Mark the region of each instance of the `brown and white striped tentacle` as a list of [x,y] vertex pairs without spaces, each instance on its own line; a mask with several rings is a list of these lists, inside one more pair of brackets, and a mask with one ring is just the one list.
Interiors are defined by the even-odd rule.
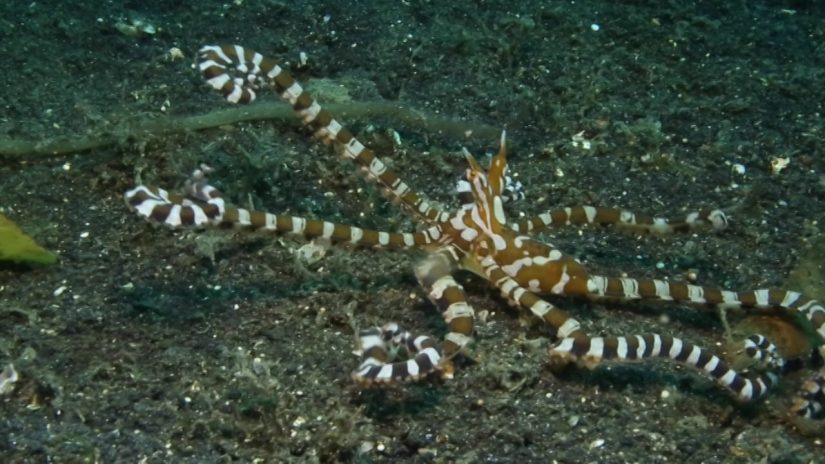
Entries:
[[820,345],[825,343],[825,307],[816,300],[808,298],[797,292],[782,290],[763,289],[739,292],[655,279],[616,278],[600,276],[590,276],[588,280],[588,295],[593,298],[614,298],[626,300],[648,299],[681,302],[699,305],[713,305],[734,309],[741,309],[777,310],[790,317],[803,316],[818,335]]
[[127,204],[131,207],[141,216],[154,222],[161,223],[171,228],[184,227],[202,227],[211,222],[221,222],[226,208],[222,193],[214,187],[207,183],[205,175],[213,169],[203,164],[200,168],[195,169],[185,185],[186,196],[171,194],[162,188],[152,188],[140,185],[128,191],[124,195]]
[[704,372],[722,386],[734,393],[737,398],[744,401],[756,400],[764,396],[778,380],[776,369],[762,373],[754,373],[747,376],[729,367],[727,363],[716,355],[701,347],[674,337],[652,334],[630,336],[588,337],[568,337],[557,343],[550,351],[551,363],[564,364],[574,361],[591,368],[606,360],[621,361],[630,361],[654,358],[666,358],[698,369]]
[[[436,371],[442,363],[442,356],[437,347],[437,340],[425,335],[416,336],[404,331],[395,323],[389,323],[381,327],[375,327],[363,330],[359,334],[359,342],[361,354],[361,362],[358,369],[351,374],[354,381],[363,385],[382,384],[418,380]],[[392,362],[398,352],[400,348],[408,359],[404,361]]]
[[705,210],[691,213],[682,218],[668,218],[648,216],[621,209],[586,206],[578,206],[548,211],[509,225],[519,233],[536,233],[547,229],[568,226],[575,226],[594,225],[615,228],[641,234],[648,233],[658,235],[664,235],[689,231],[709,226],[715,230],[724,230],[728,224],[727,216],[720,210]]
[[593,367],[604,360],[626,361],[657,357],[666,357],[695,367],[705,372],[722,385],[735,393],[739,399],[752,400],[762,397],[776,381],[777,373],[784,361],[776,355],[775,347],[763,337],[758,335],[750,337],[745,344],[745,353],[766,367],[771,371],[748,378],[729,368],[723,360],[701,348],[678,339],[655,334],[632,337],[588,337],[580,327],[578,322],[534,293],[522,287],[502,270],[491,256],[487,256],[481,262],[487,278],[501,290],[504,296],[528,309],[554,330],[554,335],[561,340],[549,351],[554,364],[566,364],[573,361]]
[[279,96],[290,104],[298,117],[324,141],[333,144],[341,156],[354,162],[368,177],[381,185],[390,198],[403,204],[416,216],[430,223],[447,221],[449,215],[430,203],[420,194],[413,190],[372,151],[360,142],[337,120],[305,91],[293,77],[272,60],[256,52],[237,45],[205,46],[200,49],[199,67],[206,82],[223,94],[226,100],[232,103],[249,103],[256,98],[255,90],[263,84],[271,85]]
[[[591,276],[588,286],[594,296],[624,299],[650,299],[669,300],[700,305],[716,305],[721,307],[780,311],[782,315],[793,317],[797,315],[804,316],[819,338],[820,351],[825,351],[822,345],[825,340],[825,307],[819,302],[792,291],[763,289],[752,291],[736,292],[653,279],[609,278],[598,276]],[[822,390],[825,383],[825,370],[821,370],[815,377],[804,384],[792,409],[802,417],[820,419],[825,413],[825,395]],[[764,337],[760,336],[762,344],[754,342],[745,347],[746,354],[752,358],[778,370],[782,367],[784,361],[776,352],[772,344],[767,349],[763,343],[769,343]]]
[[760,334],[755,334],[746,338],[743,343],[743,354],[748,358],[755,362],[756,366],[764,370],[777,371],[781,371],[784,366],[786,361],[780,354],[776,346],[766,337]]
[[480,262],[487,279],[495,285],[509,301],[526,309],[545,323],[552,331],[552,335],[559,340],[568,337],[582,337],[586,336],[581,328],[580,323],[565,312],[544,300],[535,293],[523,287],[515,280],[505,273],[492,256],[486,256]]
[[508,175],[504,175],[504,186],[501,195],[502,199],[506,202],[513,202],[525,199],[524,186],[521,182]]
[[[453,278],[451,274],[455,269],[458,257],[452,248],[446,247],[433,253],[416,267],[416,274],[421,285],[428,293],[428,298],[441,310],[449,331],[440,344],[428,336],[413,336],[408,333],[402,333],[395,323],[386,324],[383,329],[373,328],[362,332],[360,336],[362,354],[360,366],[353,374],[354,381],[364,384],[384,384],[417,380],[437,371],[443,376],[449,378],[452,374],[451,358],[457,354],[471,341],[474,324],[474,311],[467,302],[462,288]],[[409,359],[395,362],[391,349],[396,346],[402,346]]]
[[159,223],[172,228],[192,227],[199,228],[214,226],[234,226],[251,230],[260,230],[281,234],[293,234],[309,239],[319,238],[334,243],[346,243],[360,247],[398,249],[433,246],[441,236],[440,228],[436,226],[414,233],[402,233],[378,231],[324,221],[237,208],[226,207],[222,195],[218,190],[206,183],[197,169],[186,186],[191,198],[169,194],[166,190],[141,185],[125,193],[125,201],[140,216],[152,222]]
[[474,329],[474,310],[467,302],[463,287],[455,281],[451,274],[458,268],[458,263],[461,257],[453,246],[446,246],[432,253],[415,267],[415,273],[418,281],[422,288],[427,291],[429,300],[440,310],[448,329],[441,346],[442,353],[447,359],[451,358],[463,349],[471,341]]
[[205,202],[170,193],[162,188],[154,188],[140,185],[124,193],[125,201],[138,215],[152,222],[162,224],[171,228],[191,227],[200,228],[213,223],[221,221],[226,210],[221,197],[216,197],[213,202]]
[[821,419],[825,418],[825,367],[823,367],[810,379],[803,384],[791,408],[797,415],[807,419]]

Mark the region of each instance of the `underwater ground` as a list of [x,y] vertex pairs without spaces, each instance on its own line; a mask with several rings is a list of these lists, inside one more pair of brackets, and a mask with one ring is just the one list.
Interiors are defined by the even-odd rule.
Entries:
[[[417,285],[411,267],[422,255],[332,248],[315,263],[299,257],[303,241],[228,231],[172,231],[141,221],[123,202],[122,193],[139,181],[178,189],[199,162],[216,168],[211,179],[236,205],[391,230],[414,230],[414,224],[306,133],[270,95],[259,102],[276,109],[250,122],[204,85],[192,64],[200,45],[237,42],[280,60],[323,102],[334,103],[340,117],[411,184],[442,204],[454,205],[453,184],[465,167],[462,145],[482,158],[497,148],[499,129],[507,128],[512,168],[525,185],[527,199],[510,206],[510,215],[538,213],[552,207],[592,204],[674,216],[702,208],[723,208],[732,219],[728,231],[657,238],[637,237],[597,230],[568,230],[544,236],[600,274],[684,278],[694,272],[700,283],[742,290],[772,286],[825,296],[825,149],[825,6],[813,1],[396,1],[346,2],[251,0],[194,3],[159,1],[62,2],[0,2],[0,89],[0,211],[61,258],[55,266],[4,265],[0,270],[0,365],[12,365],[20,377],[0,399],[0,452],[3,462],[752,462],[815,463],[823,456],[824,427],[788,418],[787,409],[797,387],[817,367],[802,363],[765,402],[742,406],[698,373],[665,362],[603,366],[593,371],[550,372],[545,355],[549,340],[537,323],[515,313],[477,276],[458,274],[476,311],[487,315],[454,378],[372,391],[352,384],[356,329],[395,320],[412,331],[443,335],[445,325]],[[667,333],[721,350],[727,332],[715,311],[667,305],[593,304],[561,298],[552,300],[572,313],[593,334]],[[726,315],[734,327],[742,315]]]

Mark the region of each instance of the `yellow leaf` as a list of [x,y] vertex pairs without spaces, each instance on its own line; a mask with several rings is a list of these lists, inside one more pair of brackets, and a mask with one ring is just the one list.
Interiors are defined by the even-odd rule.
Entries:
[[0,261],[8,261],[39,264],[52,264],[56,262],[57,256],[41,247],[28,236],[14,223],[0,213]]

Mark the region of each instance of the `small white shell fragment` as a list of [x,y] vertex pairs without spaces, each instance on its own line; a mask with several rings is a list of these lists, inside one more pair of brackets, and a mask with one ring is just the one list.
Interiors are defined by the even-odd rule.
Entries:
[[592,146],[591,141],[585,138],[584,135],[585,131],[581,131],[571,136],[572,146],[576,148],[581,148],[584,150],[590,150]]
[[368,453],[374,449],[376,445],[372,442],[370,441],[366,441],[361,443],[361,444],[358,448],[358,453],[360,454],[364,454]]
[[120,33],[128,37],[139,39],[152,36],[156,34],[158,30],[153,24],[141,18],[132,18],[128,20],[117,21],[114,26]]
[[7,364],[6,366],[0,374],[0,395],[4,395],[9,393],[13,391],[14,385],[19,378],[17,372],[12,364]]
[[166,56],[167,60],[174,62],[177,61],[182,60],[186,57],[183,52],[180,48],[176,47],[172,47],[167,51]]
[[604,439],[599,438],[599,439],[594,440],[589,444],[589,448],[592,449],[598,448],[602,447],[605,443]]
[[297,428],[301,427],[306,424],[307,420],[306,418],[302,416],[297,416],[292,423],[293,427]]
[[774,175],[778,174],[788,166],[790,162],[790,157],[776,157],[771,160],[771,170]]
[[398,147],[402,145],[402,142],[401,137],[399,133],[393,129],[389,129],[389,133],[393,141],[393,144]]
[[295,256],[302,262],[307,265],[311,265],[319,261],[325,257],[328,248],[317,242],[314,241],[309,243],[305,244],[294,251]]

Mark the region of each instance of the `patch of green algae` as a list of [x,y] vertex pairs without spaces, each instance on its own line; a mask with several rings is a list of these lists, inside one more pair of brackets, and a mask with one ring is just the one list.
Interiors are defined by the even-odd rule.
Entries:
[[27,235],[13,222],[0,213],[0,262],[6,261],[31,264],[49,265],[57,262],[57,256],[41,247],[31,238]]

